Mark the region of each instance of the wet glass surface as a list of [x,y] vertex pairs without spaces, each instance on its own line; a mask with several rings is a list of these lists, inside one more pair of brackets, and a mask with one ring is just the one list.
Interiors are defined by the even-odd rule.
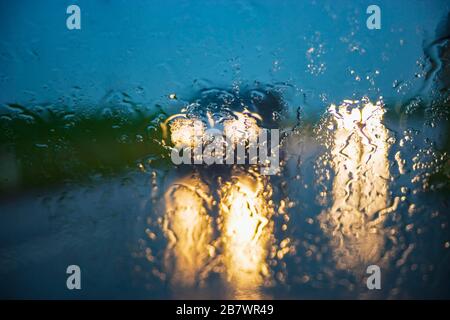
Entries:
[[[366,28],[367,1],[163,1],[78,1],[82,16],[82,30],[66,29],[66,5],[61,1],[0,2],[0,298],[234,298],[238,299],[285,298],[450,298],[449,161],[450,6],[448,1],[380,1],[382,24],[378,31]],[[275,175],[263,175],[257,165],[174,165],[170,157],[173,144],[197,144],[196,137],[211,128],[230,135],[234,143],[257,135],[261,128],[280,129],[280,171]],[[67,265],[79,265],[82,271],[82,291],[66,290]],[[382,290],[368,290],[366,270],[371,264],[381,267]]]

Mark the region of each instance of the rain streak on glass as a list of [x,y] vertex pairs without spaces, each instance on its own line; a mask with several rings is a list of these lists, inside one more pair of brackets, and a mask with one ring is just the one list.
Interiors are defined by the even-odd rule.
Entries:
[[[68,31],[50,1],[21,1],[0,3],[0,253],[0,298],[72,298],[54,272],[75,263],[88,272],[95,289],[82,288],[86,298],[310,298],[449,298],[450,238],[449,194],[450,30],[450,4],[444,0],[412,2],[379,0],[383,23],[380,30],[366,29],[366,1],[191,1],[137,2],[92,0],[81,3],[84,20],[82,32]],[[280,129],[280,171],[267,177],[255,163],[233,164],[174,164],[170,154],[176,146],[204,146],[224,134],[232,139],[226,143],[248,145],[264,129]],[[368,264],[381,266],[383,290],[368,291],[364,281]],[[40,277],[23,277],[30,269]]]

